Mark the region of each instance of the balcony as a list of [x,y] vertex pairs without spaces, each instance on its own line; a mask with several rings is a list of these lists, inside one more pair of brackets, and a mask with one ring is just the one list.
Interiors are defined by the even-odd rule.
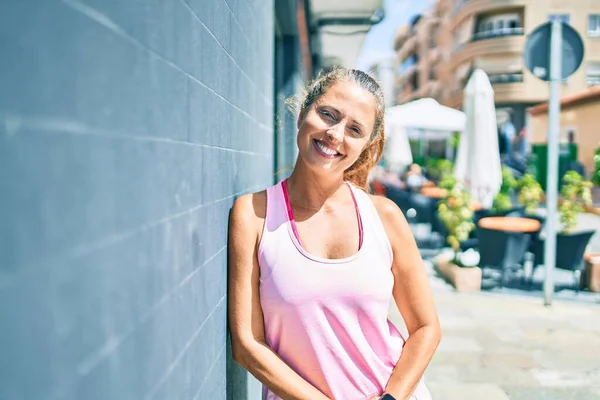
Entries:
[[587,76],[586,78],[586,82],[588,86],[596,86],[600,85],[600,76]]
[[439,61],[440,59],[440,52],[439,48],[435,47],[436,48],[431,48],[428,53],[428,57],[430,62],[433,63],[435,63]]
[[398,30],[395,37],[393,46],[395,51],[399,51],[404,45],[407,40],[411,36],[409,27],[406,25],[402,25]]
[[523,73],[508,73],[506,74],[496,74],[488,76],[491,84],[494,85],[500,84],[515,83],[523,82]]
[[401,71],[397,77],[397,81],[399,84],[403,84],[408,82],[411,77],[415,74],[417,70],[416,65],[412,65]]
[[396,97],[396,103],[399,104],[403,104],[408,102],[412,100],[416,97],[417,97],[417,93],[416,92],[412,90],[413,89],[409,87],[405,89],[400,91],[399,91]]
[[453,3],[452,14],[455,14],[459,12],[466,4],[469,0],[453,0]]
[[471,40],[474,41],[484,40],[503,37],[510,36],[520,36],[524,35],[524,28],[520,27],[513,28],[503,28],[486,31],[477,32],[473,35]]
[[417,39],[416,36],[412,36],[407,39],[399,49],[397,52],[397,56],[398,60],[400,63],[404,62],[407,58],[414,54],[416,50]]
[[466,19],[473,16],[488,13],[498,13],[504,10],[508,10],[523,9],[529,5],[531,5],[531,0],[469,0],[463,3],[462,7],[454,8],[449,27],[452,31]]
[[522,54],[525,43],[525,35],[514,35],[512,36],[499,36],[485,40],[470,41],[465,44],[452,53],[450,61],[450,67],[453,68],[463,63],[478,57],[498,55],[505,55],[509,57]]

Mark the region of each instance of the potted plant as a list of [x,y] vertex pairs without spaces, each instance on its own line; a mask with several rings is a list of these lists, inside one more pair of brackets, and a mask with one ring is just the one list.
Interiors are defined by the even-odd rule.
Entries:
[[504,166],[502,168],[502,183],[500,189],[498,193],[493,200],[492,211],[496,213],[504,211],[509,210],[513,207],[512,199],[511,197],[514,192],[514,189],[517,187],[518,183],[513,174],[511,170],[508,167]]
[[445,277],[457,290],[463,292],[480,290],[481,284],[481,270],[477,267],[479,260],[479,255],[471,249],[461,254],[460,249],[460,243],[468,238],[470,233],[475,227],[473,220],[474,211],[472,205],[470,194],[462,188],[461,184],[455,184],[448,192],[447,196],[441,200],[438,206],[438,215],[448,232],[447,240],[451,248],[450,252],[440,254],[436,259],[435,265],[439,273]]
[[443,189],[447,190],[451,190],[456,186],[457,182],[456,178],[450,173],[443,175],[440,180],[438,186]]
[[561,198],[561,202],[558,208],[562,225],[562,233],[569,233],[573,231],[577,223],[577,214],[584,212],[586,206],[592,205],[592,195],[591,191],[593,186],[591,182],[585,180],[580,174],[575,171],[569,171],[565,173],[562,181],[563,183],[560,194]]
[[518,202],[524,206],[527,214],[534,214],[536,210],[543,198],[544,193],[540,184],[532,174],[525,174],[518,182],[517,186],[518,192]]

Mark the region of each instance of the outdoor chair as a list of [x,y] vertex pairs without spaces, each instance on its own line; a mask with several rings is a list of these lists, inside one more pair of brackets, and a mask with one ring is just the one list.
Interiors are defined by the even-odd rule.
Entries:
[[407,213],[412,207],[411,199],[412,195],[410,192],[402,189],[389,186],[385,186],[386,196],[398,206],[406,217]]
[[437,221],[435,221],[437,213],[437,204],[439,200],[430,198],[414,192],[411,196],[411,203],[412,207],[416,212],[416,223],[426,223],[431,224],[433,232],[438,232],[438,226]]
[[477,225],[476,230],[477,230],[478,248],[480,256],[480,267],[483,269],[492,269],[499,270],[501,274],[500,286],[506,286],[509,278],[509,274],[521,268],[521,263],[528,248],[530,237],[528,234],[519,232],[511,232],[488,229]]
[[494,214],[493,216],[503,216],[520,217],[524,217],[525,215],[525,207],[523,206],[518,206],[514,207],[510,208],[512,209],[505,210]]
[[[558,233],[556,239],[556,253],[555,268],[572,271],[575,285],[576,292],[580,290],[581,283],[580,279],[584,266],[584,253],[591,238],[595,233],[594,229],[591,231],[584,231],[568,234]],[[544,252],[544,245],[545,241],[538,236],[534,240],[532,247],[532,251],[534,258],[533,270],[539,265],[543,265],[545,257]]]

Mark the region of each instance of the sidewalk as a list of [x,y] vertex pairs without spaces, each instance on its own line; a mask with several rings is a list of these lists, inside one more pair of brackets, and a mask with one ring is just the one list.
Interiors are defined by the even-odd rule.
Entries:
[[[426,373],[426,380],[435,400],[538,400],[600,399],[600,306],[588,303],[566,302],[555,301],[552,308],[543,307],[542,299],[502,293],[461,294],[453,292],[452,288],[436,276],[430,265],[426,262],[435,295],[443,331],[443,339],[432,363]],[[392,321],[405,331],[398,313],[394,306],[390,314]]]

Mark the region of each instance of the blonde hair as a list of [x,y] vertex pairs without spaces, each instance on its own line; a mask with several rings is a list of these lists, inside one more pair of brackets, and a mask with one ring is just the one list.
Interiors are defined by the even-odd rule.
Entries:
[[363,71],[338,67],[322,71],[314,80],[307,85],[300,99],[287,103],[295,108],[299,108],[300,115],[305,115],[310,106],[326,93],[329,88],[340,82],[353,82],[373,95],[376,105],[375,121],[372,133],[368,143],[355,163],[344,172],[344,179],[368,192],[368,177],[370,172],[378,163],[382,157],[385,143],[384,128],[384,122],[385,104],[383,92],[380,86],[373,78]]

